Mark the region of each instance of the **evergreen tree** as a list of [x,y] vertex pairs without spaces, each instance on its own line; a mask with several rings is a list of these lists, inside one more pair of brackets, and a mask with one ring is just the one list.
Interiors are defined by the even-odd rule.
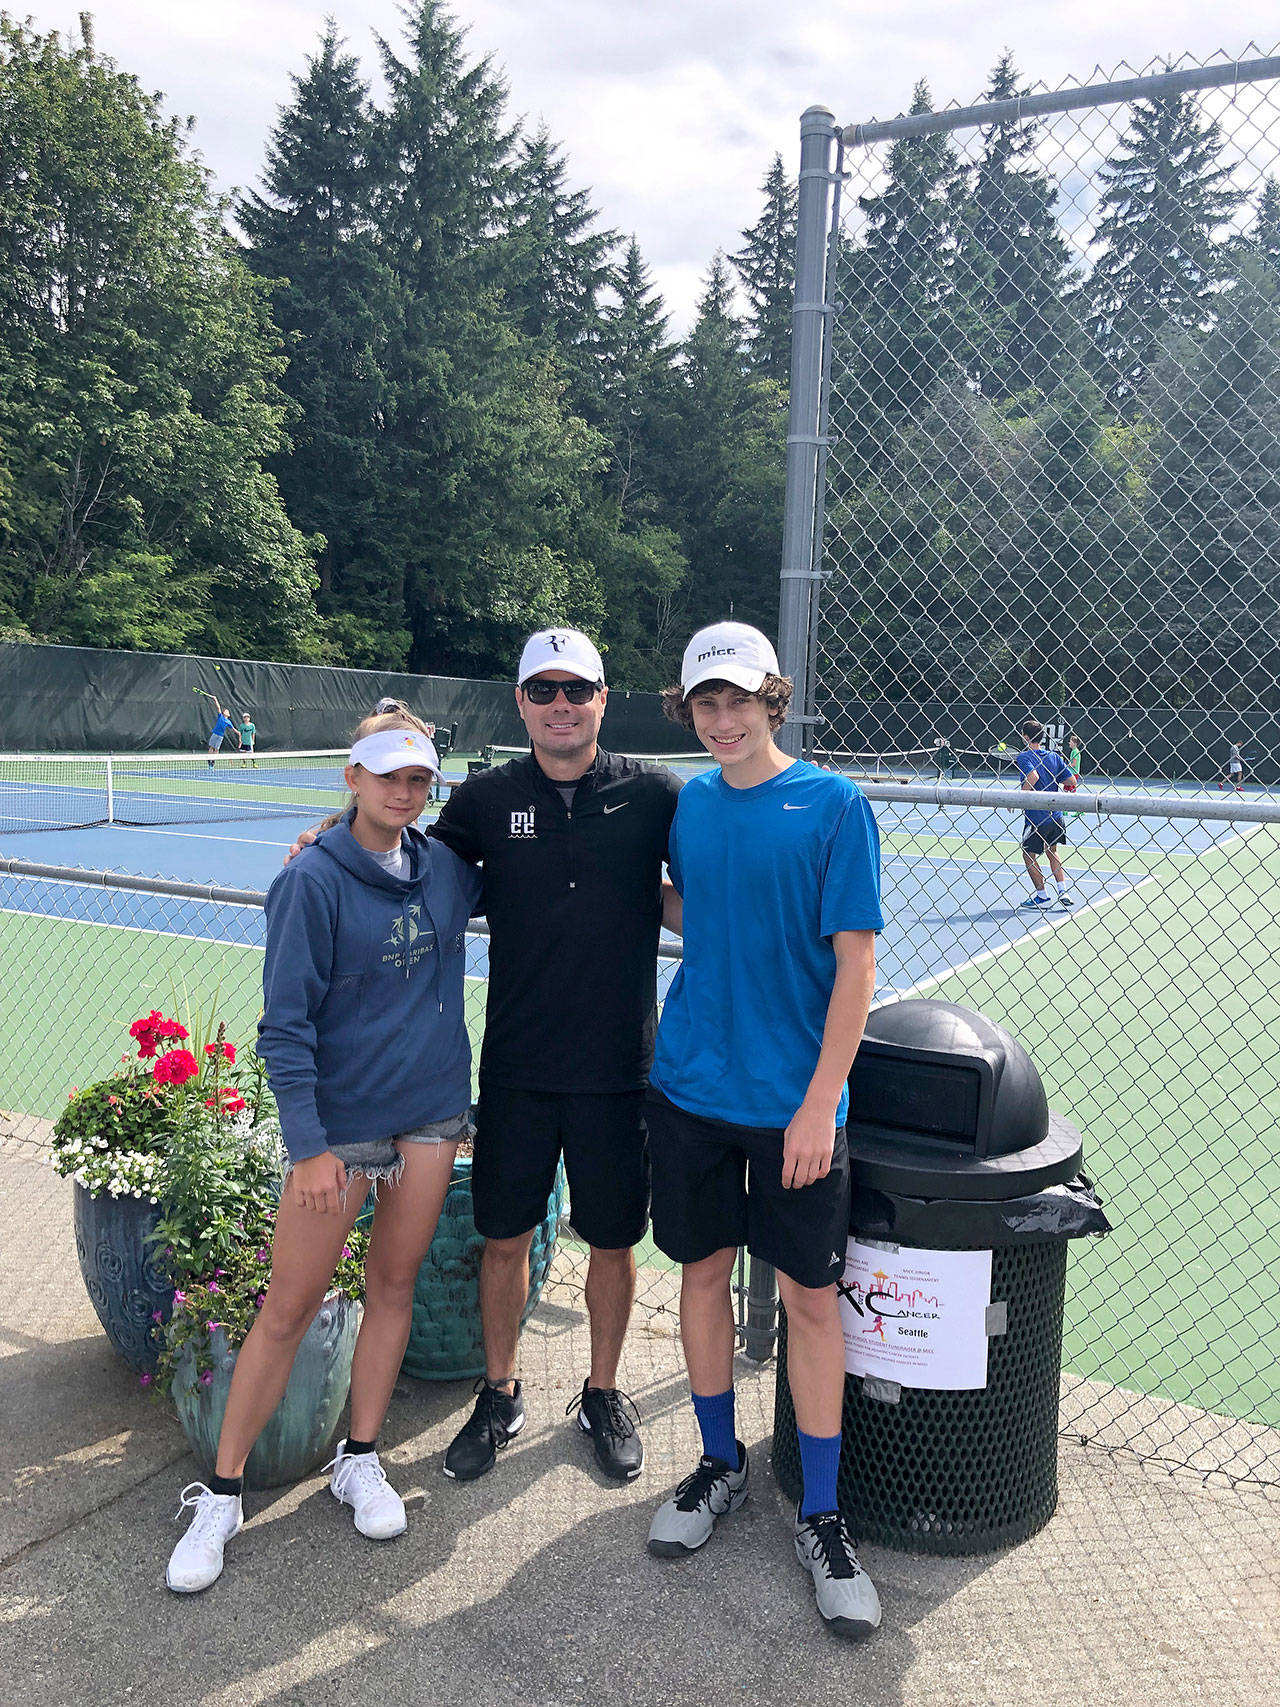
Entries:
[[667,336],[668,316],[633,235],[611,281],[612,300],[604,304],[597,417],[607,447],[595,561],[601,578],[606,614],[604,628],[612,679],[635,687],[656,688],[668,685],[679,617],[676,598],[688,567],[679,536],[679,516],[673,496],[678,455],[674,349]]
[[[946,134],[929,134],[898,140],[889,151],[886,184],[881,194],[859,198],[867,222],[863,246],[843,251],[837,293],[850,305],[838,322],[836,360],[847,377],[843,413],[847,419],[852,463],[874,467],[894,455],[894,434],[922,410],[933,387],[976,369],[983,344],[971,302],[962,292],[957,271],[958,239],[968,218],[967,195],[957,156]],[[911,113],[932,111],[928,85],[921,81],[915,88]]]
[[37,636],[89,644],[317,657],[311,546],[289,522],[263,460],[283,449],[288,406],[277,385],[284,362],[264,292],[221,229],[223,208],[210,194],[203,168],[187,152],[184,127],[94,48],[87,20],[80,43],[69,46],[0,16],[0,220],[6,233],[0,276],[0,615]]
[[785,463],[785,394],[778,383],[750,372],[744,327],[733,312],[733,285],[724,257],[717,252],[709,269],[694,325],[682,348],[677,495],[682,538],[691,569],[681,598],[685,624],[690,628],[728,614],[769,629],[776,627]]
[[1141,399],[1156,428],[1151,448],[1149,522],[1153,536],[1147,585],[1152,609],[1134,667],[1149,698],[1153,682],[1163,703],[1254,705],[1272,691],[1280,664],[1280,277],[1256,258],[1245,257],[1238,282],[1219,298],[1215,324],[1201,345],[1170,349],[1156,361]]
[[596,573],[581,555],[573,519],[590,501],[590,484],[606,453],[598,437],[565,407],[564,381],[554,356],[525,335],[504,302],[513,251],[506,222],[516,176],[511,135],[502,122],[504,88],[487,63],[465,64],[460,33],[438,0],[422,0],[406,13],[406,56],[380,42],[390,104],[374,125],[377,251],[402,291],[403,310],[389,331],[385,370],[389,396],[381,431],[387,498],[380,531],[399,578],[389,591],[411,633],[410,668],[469,674],[509,671],[521,635],[530,628],[570,616],[586,627],[598,622],[600,603]]
[[755,371],[785,387],[789,380],[793,310],[798,191],[785,171],[781,155],[776,153],[761,189],[766,203],[758,222],[741,233],[745,246],[730,257],[747,298],[750,360]]
[[299,410],[291,453],[274,464],[290,513],[299,525],[322,536],[319,607],[346,662],[360,666],[403,665],[410,644],[400,566],[385,534],[385,519],[393,502],[383,432],[392,396],[386,370],[389,330],[403,320],[406,294],[379,249],[371,222],[377,189],[369,160],[374,124],[356,59],[342,51],[335,24],[330,22],[304,76],[294,79],[295,98],[271,132],[262,195],[250,194],[237,209],[254,269],[271,284],[275,320],[285,332],[290,362],[283,384]]
[[1229,168],[1219,163],[1223,139],[1217,122],[1202,122],[1192,96],[1168,93],[1135,104],[1121,150],[1100,170],[1104,188],[1094,235],[1102,247],[1088,290],[1100,373],[1108,398],[1115,408],[1130,410],[1163,341],[1182,332],[1201,332],[1212,318],[1213,298],[1229,262],[1230,251],[1216,240],[1243,199],[1231,186]]
[[566,161],[544,126],[533,136],[520,139],[508,220],[505,299],[522,334],[557,355],[569,378],[571,399],[576,410],[591,420],[596,414],[603,327],[601,299],[612,278],[611,255],[619,240],[616,232],[596,228],[597,215],[585,190],[568,190]]
[[[1033,387],[1046,392],[1056,383],[1078,338],[1065,302],[1073,282],[1067,247],[1055,221],[1056,186],[1034,157],[1038,124],[1012,119],[985,129],[982,150],[974,171],[967,226],[962,243],[962,266],[981,321],[993,334],[976,344],[975,376],[988,397],[1009,397]],[[1022,95],[1011,54],[1005,52],[995,67],[984,99],[995,103]]]
[[1280,272],[1280,180],[1268,174],[1259,195],[1254,223],[1242,246],[1244,254],[1251,256],[1273,271]]

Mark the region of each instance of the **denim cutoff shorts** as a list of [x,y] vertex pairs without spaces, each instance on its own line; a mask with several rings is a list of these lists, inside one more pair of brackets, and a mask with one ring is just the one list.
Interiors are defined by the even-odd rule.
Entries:
[[403,1172],[403,1156],[396,1146],[400,1144],[436,1145],[456,1142],[474,1135],[469,1108],[456,1115],[429,1122],[383,1139],[352,1142],[330,1146],[331,1152],[342,1161],[349,1175],[360,1174],[375,1186],[384,1181],[395,1185]]

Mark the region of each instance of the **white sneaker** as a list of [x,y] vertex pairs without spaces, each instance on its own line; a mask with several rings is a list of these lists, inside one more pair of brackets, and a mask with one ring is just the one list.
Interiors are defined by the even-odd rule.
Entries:
[[176,1517],[180,1517],[184,1509],[195,1509],[189,1527],[172,1552],[166,1572],[166,1585],[176,1593],[195,1593],[211,1585],[222,1574],[224,1545],[240,1531],[243,1521],[240,1495],[216,1495],[203,1483],[195,1482],[184,1488]]
[[802,1520],[797,1509],[795,1524],[795,1549],[798,1562],[809,1572],[814,1582],[818,1611],[835,1634],[857,1640],[869,1636],[881,1623],[881,1609],[877,1591],[858,1562],[844,1519],[838,1511],[817,1514]]
[[745,1447],[738,1441],[739,1465],[736,1469],[721,1460],[702,1456],[697,1469],[678,1485],[674,1496],[658,1508],[651,1522],[647,1544],[649,1552],[660,1557],[684,1557],[701,1547],[710,1537],[719,1518],[739,1508],[748,1496],[749,1467]]
[[345,1453],[346,1440],[340,1443],[332,1465],[331,1492],[339,1502],[353,1507],[356,1530],[370,1539],[387,1540],[404,1533],[407,1527],[406,1511],[402,1500],[388,1482],[376,1452],[350,1456]]

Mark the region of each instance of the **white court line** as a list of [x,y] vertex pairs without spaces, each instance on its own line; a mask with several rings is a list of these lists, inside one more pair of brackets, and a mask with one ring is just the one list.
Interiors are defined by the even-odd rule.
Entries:
[[[952,976],[988,962],[1040,935],[1045,934],[1102,908],[1157,881],[1155,877],[1149,875],[1142,880],[1115,893],[1104,896],[1082,909],[1063,912],[1062,916],[1045,921],[1044,925],[960,964],[949,968],[901,991],[892,988],[888,996],[872,1003],[873,1008],[883,1005],[886,1000],[904,999],[937,986]],[[1268,827],[1264,823],[1249,826],[1223,842],[1216,843],[1207,852],[1217,852],[1244,841],[1257,832]]]
[[[0,913],[8,916],[27,917],[44,921],[83,926],[88,928],[115,930],[169,937],[175,940],[188,940],[225,948],[243,949],[255,953],[265,953],[265,945],[231,941],[217,937],[195,935],[187,932],[167,931],[153,928],[107,921],[92,920],[0,906]],[[487,975],[464,972],[464,982],[488,984],[489,980]],[[243,905],[239,904],[209,902],[205,905]]]
[[[1061,916],[1045,920],[1043,925],[955,966],[951,966],[886,999],[898,1000],[917,995],[944,982],[948,978],[991,961],[1012,949],[1024,946],[1028,941],[1067,925],[1157,881],[1155,877],[1149,875],[1137,883],[1128,886],[1114,894],[1107,895],[1081,909],[1064,910]],[[882,999],[872,1003],[872,1009],[885,1004]]]
[[[187,940],[229,948],[245,949],[254,952],[264,952],[262,945],[228,940],[185,932],[161,930],[150,927],[87,919],[0,906],[0,912],[7,916],[27,917],[50,922],[84,926],[89,928],[115,930],[169,937],[178,940]],[[210,905],[225,905],[228,903],[203,903]]]

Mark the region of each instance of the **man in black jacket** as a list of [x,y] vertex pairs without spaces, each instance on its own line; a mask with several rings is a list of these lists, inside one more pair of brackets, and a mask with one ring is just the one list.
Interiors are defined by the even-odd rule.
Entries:
[[484,907],[489,923],[489,994],[481,1063],[473,1183],[476,1226],[486,1239],[479,1287],[487,1363],[472,1415],[447,1450],[444,1472],[457,1480],[471,1480],[491,1469],[498,1449],[522,1429],[526,1417],[515,1368],[532,1233],[544,1216],[559,1159],[566,1164],[574,1229],[590,1248],[586,1293],[591,1343],[591,1369],[573,1406],[603,1472],[622,1481],[638,1475],[644,1459],[633,1407],[617,1387],[617,1367],[635,1290],[634,1246],[647,1226],[649,1175],[642,1105],[656,1022],[656,955],[663,903],[663,867],[679,783],[668,771],[600,750],[598,736],[607,700],[600,655],[585,634],[559,627],[533,634],[522,653],[515,697],[533,752],[456,787],[431,831],[461,857],[484,867]]

